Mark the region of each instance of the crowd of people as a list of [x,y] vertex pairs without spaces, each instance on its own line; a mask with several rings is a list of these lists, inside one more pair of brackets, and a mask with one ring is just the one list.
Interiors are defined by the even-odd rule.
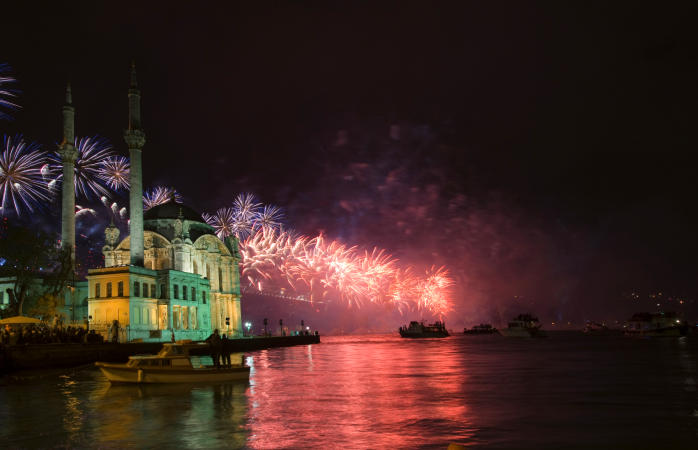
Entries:
[[52,326],[44,324],[34,324],[24,325],[20,327],[13,327],[8,324],[4,329],[0,330],[0,344],[9,345],[23,345],[42,344],[65,343],[97,343],[104,342],[104,338],[93,330],[88,331],[89,325],[86,323],[84,327],[78,326],[71,326],[63,327],[61,320],[55,319]]

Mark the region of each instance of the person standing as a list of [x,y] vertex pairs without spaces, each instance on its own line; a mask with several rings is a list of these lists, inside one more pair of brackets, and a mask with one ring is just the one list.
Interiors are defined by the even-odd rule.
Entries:
[[231,351],[231,343],[227,336],[227,334],[223,334],[221,341],[221,353],[224,367],[231,367],[231,361],[230,357]]
[[118,320],[114,320],[113,322],[112,331],[112,342],[117,343],[119,342],[119,330],[120,326]]
[[219,362],[221,347],[221,340],[218,329],[215,329],[213,334],[204,341],[209,343],[211,351],[211,355],[214,364],[214,368],[219,369],[220,367],[220,360]]

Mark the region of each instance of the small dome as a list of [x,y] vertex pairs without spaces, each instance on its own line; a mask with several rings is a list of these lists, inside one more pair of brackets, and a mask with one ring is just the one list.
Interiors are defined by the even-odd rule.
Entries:
[[202,216],[193,209],[181,203],[177,203],[172,200],[167,202],[153,207],[145,212],[143,217],[143,221],[163,219],[178,219],[181,211],[184,220],[203,223],[206,223]]

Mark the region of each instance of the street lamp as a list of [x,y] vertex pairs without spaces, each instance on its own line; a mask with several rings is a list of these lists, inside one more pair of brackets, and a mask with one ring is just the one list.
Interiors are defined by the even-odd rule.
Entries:
[[267,336],[267,326],[268,322],[266,318],[263,321],[265,332],[265,336]]
[[281,318],[279,321],[280,329],[280,331],[283,337],[284,336],[285,336],[283,329],[283,323]]

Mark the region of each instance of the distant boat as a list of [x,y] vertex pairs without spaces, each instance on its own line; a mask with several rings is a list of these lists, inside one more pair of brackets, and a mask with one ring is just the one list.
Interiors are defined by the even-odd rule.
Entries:
[[438,338],[450,336],[448,331],[445,327],[445,323],[438,321],[434,324],[424,325],[424,322],[411,321],[409,327],[399,327],[399,333],[402,338]]
[[234,364],[227,368],[216,369],[211,366],[200,365],[194,368],[189,355],[192,350],[209,349],[209,343],[194,343],[190,340],[182,340],[175,343],[166,343],[157,355],[143,355],[131,356],[126,364],[116,364],[100,362],[96,363],[111,384],[128,383],[177,383],[243,380],[249,379],[250,368],[244,365],[242,352],[234,356],[239,357],[240,364]]
[[608,332],[610,329],[602,324],[601,325],[596,323],[592,321],[587,321],[587,326],[585,326],[582,330],[583,332],[588,333]]
[[533,316],[530,314],[520,314],[509,323],[507,328],[500,328],[499,332],[506,337],[540,338],[548,337],[547,332],[543,330],[541,330],[542,324],[539,324],[538,318]]
[[689,330],[689,324],[675,311],[661,311],[651,313],[647,312],[637,313],[630,318],[623,330],[623,335],[631,337],[676,337],[685,336]]
[[481,325],[474,326],[469,330],[465,327],[463,333],[466,334],[493,334],[497,332],[496,328],[489,324],[479,324]]

